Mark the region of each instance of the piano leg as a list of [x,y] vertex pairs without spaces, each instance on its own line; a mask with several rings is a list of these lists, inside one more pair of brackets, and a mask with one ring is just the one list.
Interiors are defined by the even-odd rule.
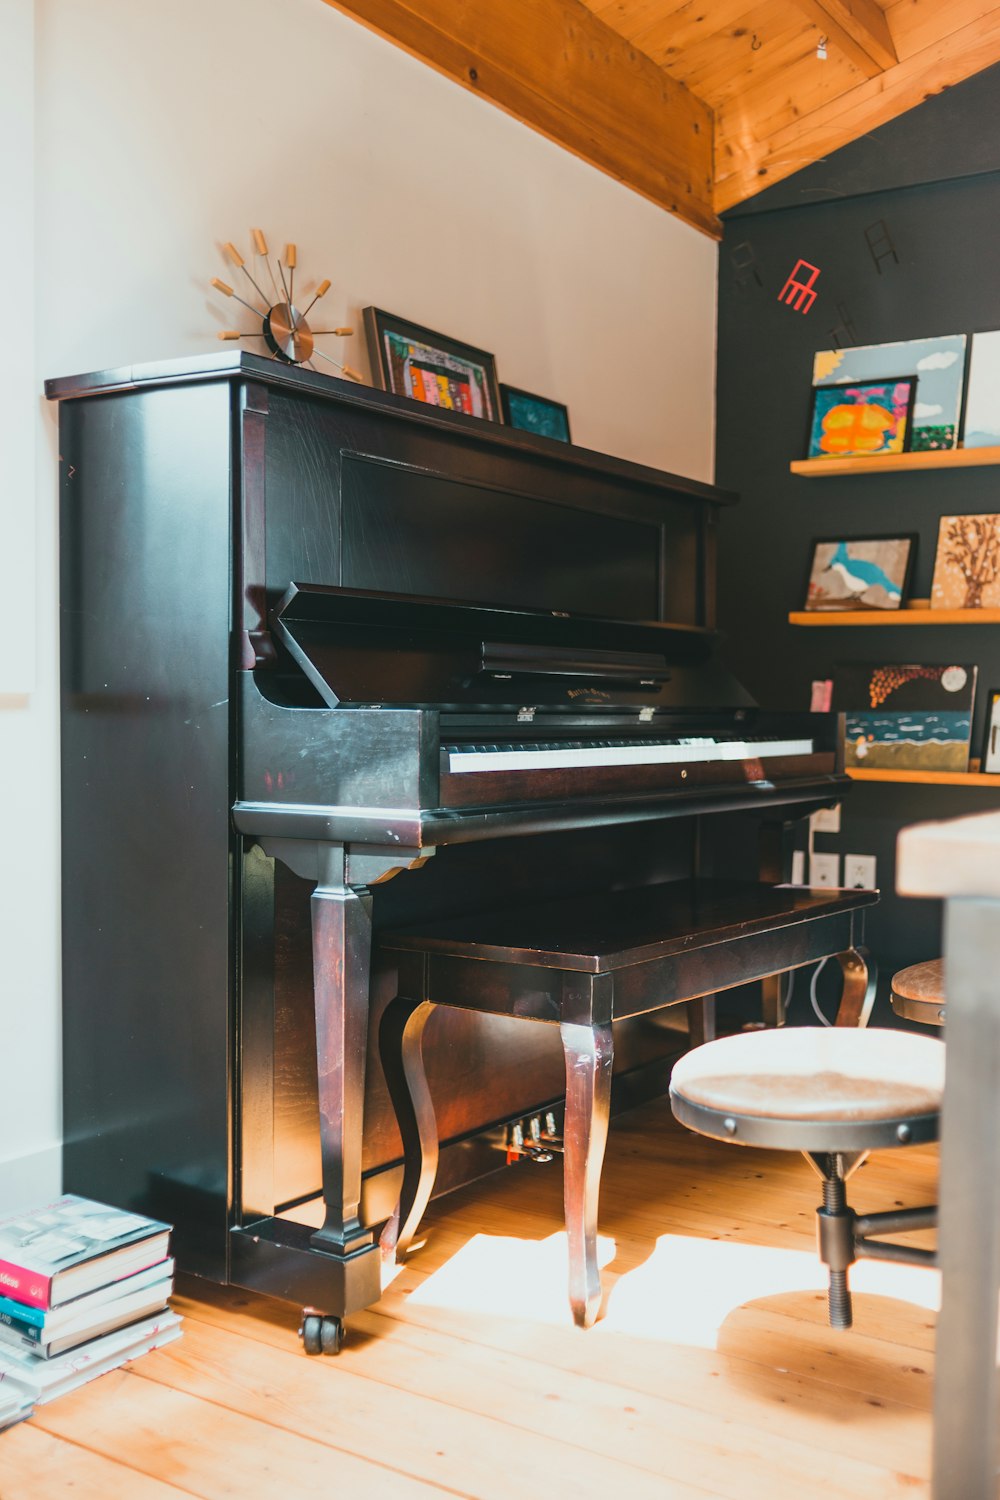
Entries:
[[377,1256],[372,1234],[360,1225],[361,1150],[368,1023],[368,997],[371,938],[370,897],[342,884],[343,860],[339,850],[331,845],[328,858],[321,858],[320,877],[311,897],[312,934],[322,1168],[325,1223],[310,1239],[314,1248],[344,1260],[369,1250]]
[[597,1318],[601,1301],[601,1286],[597,1255],[597,1224],[600,1181],[609,1123],[613,1046],[611,1026],[563,1022],[560,1027],[565,1058],[567,1081],[564,1132],[564,1209],[569,1251],[569,1290],[574,1323],[581,1327],[590,1327]]
[[401,1135],[404,1157],[404,1174],[400,1198],[393,1215],[385,1226],[380,1242],[382,1254],[387,1259],[403,1260],[430,1199],[438,1164],[438,1135],[435,1115],[423,1065],[422,1038],[426,1023],[434,1007],[431,1003],[399,996],[386,1007],[380,1026],[379,1043],[383,1071]]

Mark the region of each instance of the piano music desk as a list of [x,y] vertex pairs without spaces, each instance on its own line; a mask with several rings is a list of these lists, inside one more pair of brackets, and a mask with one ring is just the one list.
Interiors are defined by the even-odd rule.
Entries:
[[876,892],[816,890],[720,880],[678,882],[492,911],[383,934],[378,945],[398,963],[398,993],[384,1014],[380,1036],[382,1062],[403,1140],[404,1177],[399,1208],[383,1234],[383,1251],[405,1255],[433,1190],[439,1140],[422,1061],[420,1037],[436,1004],[558,1025],[565,1053],[564,1204],[569,1250],[570,1301],[575,1323],[586,1328],[596,1320],[602,1298],[596,1246],[599,1187],[609,1119],[614,1022],[835,956],[842,968],[847,1012],[863,1021],[875,993],[861,945],[865,908],[877,900]]

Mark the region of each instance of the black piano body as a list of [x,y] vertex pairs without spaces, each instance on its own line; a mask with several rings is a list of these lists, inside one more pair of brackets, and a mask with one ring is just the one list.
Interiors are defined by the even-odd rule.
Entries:
[[[723,667],[714,629],[716,512],[734,498],[709,486],[242,354],[106,372],[47,383],[60,404],[65,1124],[65,1187],[170,1219],[182,1267],[344,1314],[379,1295],[374,1227],[390,1213],[400,1178],[398,1131],[369,1041],[392,978],[369,965],[373,931],[520,900],[645,885],[755,861],[763,820],[766,878],[781,880],[782,825],[843,795],[830,717],[761,713]],[[444,1190],[501,1165],[505,1125],[550,1105],[561,1093],[559,1048],[498,1018],[449,1013],[436,1018],[427,1058],[444,1144],[438,1182]],[[662,1085],[671,1040],[653,1025],[626,1022],[616,1055],[625,1099]],[[297,1222],[293,1208],[323,1193],[323,1223]]]

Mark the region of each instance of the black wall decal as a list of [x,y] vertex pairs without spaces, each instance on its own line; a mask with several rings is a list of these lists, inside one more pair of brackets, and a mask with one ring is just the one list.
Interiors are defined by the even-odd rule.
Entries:
[[736,273],[735,282],[741,287],[762,287],[763,283],[752,245],[748,240],[733,246],[729,253],[730,261]]
[[881,276],[883,262],[899,263],[899,258],[889,230],[885,220],[881,219],[865,228],[865,239],[876,270]]

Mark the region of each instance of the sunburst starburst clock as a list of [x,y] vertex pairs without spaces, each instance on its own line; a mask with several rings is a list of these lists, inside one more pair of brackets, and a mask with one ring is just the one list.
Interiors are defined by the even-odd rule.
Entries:
[[262,339],[271,355],[280,362],[317,369],[313,361],[317,356],[333,365],[348,379],[363,383],[363,375],[317,347],[315,339],[329,336],[343,339],[352,336],[354,330],[346,325],[324,330],[312,328],[306,317],[332,285],[327,278],[316,287],[307,305],[301,311],[295,304],[294,283],[297,264],[297,246],[291,243],[285,245],[284,260],[276,256],[277,278],[273,267],[265,236],[260,229],[253,229],[252,234],[257,275],[265,280],[262,264],[273,290],[273,297],[264,290],[233,242],[224,245],[225,255],[247,280],[256,300],[250,302],[217,276],[210,283],[224,295],[237,301],[260,321],[260,331],[244,332],[228,329],[217,334],[220,340]]

